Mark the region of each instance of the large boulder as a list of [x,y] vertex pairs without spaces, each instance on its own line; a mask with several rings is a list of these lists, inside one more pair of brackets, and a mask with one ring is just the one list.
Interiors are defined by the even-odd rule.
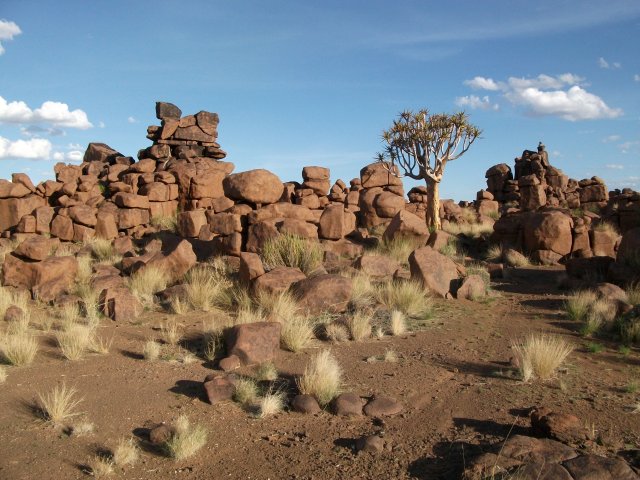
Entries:
[[143,307],[135,295],[133,295],[129,289],[123,286],[116,286],[114,287],[104,288],[101,293],[99,299],[99,303],[103,314],[114,321],[127,321],[134,320],[143,311]]
[[34,297],[46,302],[54,300],[61,295],[69,292],[75,280],[78,266],[76,258],[71,256],[59,257],[50,257],[40,262],[36,262],[24,260],[12,254],[5,256],[2,272],[2,285],[30,290]]
[[299,301],[300,308],[312,314],[317,314],[326,311],[334,313],[340,313],[345,311],[351,298],[352,286],[352,280],[348,278],[332,274],[319,275],[296,282],[292,288]]
[[45,201],[42,197],[32,194],[21,198],[6,198],[0,199],[0,231],[4,231],[16,226],[17,226],[23,216],[31,213],[36,209],[45,205]]
[[419,240],[423,242],[426,241],[429,235],[429,231],[424,220],[416,215],[405,210],[400,210],[393,218],[387,227],[383,235],[384,240],[390,241],[399,238],[407,238]]
[[397,166],[384,162],[375,162],[364,167],[360,170],[361,186],[366,189],[374,187],[379,187],[391,185],[402,186],[402,180],[399,176],[399,172]]
[[289,289],[292,284],[306,278],[306,276],[299,268],[285,267],[276,267],[270,271],[259,276],[253,281],[253,287],[256,292],[264,292],[270,294],[279,294]]
[[186,240],[182,240],[172,251],[166,254],[161,252],[154,255],[142,268],[155,267],[166,273],[170,281],[176,281],[182,278],[188,271],[192,267],[197,263],[197,258],[191,244]]
[[617,253],[617,261],[626,264],[634,264],[637,266],[640,259],[640,226],[626,231],[622,237]]
[[281,197],[284,190],[284,186],[282,182],[275,174],[263,169],[256,169],[227,176],[223,181],[223,185],[225,196],[235,200],[244,201],[256,204],[267,204],[276,203]]
[[43,236],[34,236],[25,240],[14,250],[14,254],[30,260],[41,261],[45,259],[50,255],[54,241]]
[[573,222],[570,216],[560,211],[543,211],[532,213],[523,223],[523,235],[524,247],[526,251],[532,252],[536,250],[551,250],[560,255],[566,255],[571,252],[572,244],[572,234]]
[[392,277],[396,271],[400,268],[400,265],[394,260],[387,256],[375,255],[363,255],[356,260],[355,267],[370,277],[381,279],[385,278]]
[[244,365],[257,364],[273,360],[278,352],[280,343],[280,338],[281,324],[277,322],[257,322],[255,323],[241,324],[227,329],[224,333],[224,337],[228,356],[236,355]]
[[457,287],[458,277],[458,269],[455,263],[448,257],[438,252],[430,247],[422,247],[415,250],[409,257],[409,264],[412,278],[421,282],[424,288],[428,291],[438,296],[444,297]]

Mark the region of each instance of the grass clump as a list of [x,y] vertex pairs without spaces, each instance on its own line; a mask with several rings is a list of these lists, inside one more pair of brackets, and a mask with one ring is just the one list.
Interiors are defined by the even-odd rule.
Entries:
[[433,314],[433,307],[431,298],[427,296],[423,288],[417,282],[407,281],[391,281],[383,284],[379,286],[376,293],[378,301],[382,304],[389,310],[396,310],[400,311],[409,317],[427,319]]
[[615,237],[620,235],[620,234],[617,227],[613,224],[609,222],[604,221],[600,221],[594,228],[594,231],[606,233],[610,235]]
[[372,332],[371,319],[372,316],[370,312],[365,310],[366,311],[359,311],[348,318],[347,323],[352,341],[359,341],[370,337]]
[[162,338],[165,343],[169,345],[177,345],[182,337],[182,325],[175,321],[166,321],[161,324],[161,328]]
[[628,300],[631,305],[640,305],[640,282],[636,282],[629,285],[625,290]]
[[507,249],[503,251],[503,259],[505,263],[509,266],[514,267],[523,267],[530,266],[531,262],[529,258],[525,255],[517,250],[511,249]]
[[0,319],[4,319],[4,317],[8,308],[13,305],[19,308],[24,312],[27,313],[30,311],[29,306],[28,296],[24,292],[12,291],[4,287],[0,287]]
[[423,239],[407,236],[399,236],[390,240],[385,238],[380,242],[376,249],[376,253],[388,256],[402,265],[408,265],[408,258],[413,251],[420,247],[424,246],[425,242]]
[[587,350],[591,353],[599,353],[603,351],[604,350],[604,346],[602,344],[594,342],[589,342],[587,345]]
[[324,326],[325,330],[325,334],[328,340],[334,343],[340,343],[348,341],[350,339],[350,335],[349,328],[344,323],[340,322],[331,322]]
[[407,331],[406,317],[405,317],[404,313],[398,310],[393,310],[390,315],[390,330],[391,335],[396,336],[404,335]]
[[139,449],[134,439],[129,437],[128,439],[122,438],[114,449],[112,457],[113,463],[118,466],[132,465],[136,463],[139,457]]
[[191,307],[197,310],[208,312],[216,308],[227,307],[231,305],[231,298],[229,290],[231,287],[231,283],[227,277],[218,270],[209,266],[201,265],[190,270],[186,275],[185,292],[186,300]]
[[100,454],[96,455],[90,459],[87,465],[89,467],[91,475],[97,478],[105,477],[111,475],[113,472],[114,463],[112,459],[108,455]]
[[573,320],[580,321],[584,320],[588,314],[592,305],[597,301],[597,297],[596,293],[590,290],[584,290],[575,293],[565,302],[564,307],[568,317]]
[[119,263],[122,259],[122,255],[117,252],[111,240],[100,238],[94,238],[90,243],[92,253],[99,263],[104,263],[113,265]]
[[169,439],[165,444],[165,448],[168,456],[177,460],[181,460],[193,456],[206,444],[207,438],[207,432],[205,428],[200,425],[193,426],[185,415],[181,415],[177,420],[174,426],[173,433]]
[[326,405],[340,393],[342,382],[342,369],[335,358],[329,350],[323,350],[312,357],[310,361],[306,367],[302,376],[298,378],[296,382],[300,393],[314,396],[321,405]]
[[315,337],[313,325],[307,317],[300,315],[294,315],[294,316],[284,320],[283,321],[281,329],[281,345],[287,350],[296,353],[309,346]]
[[282,411],[284,407],[286,397],[285,392],[281,391],[268,391],[259,401],[258,407],[259,407],[258,414],[260,418],[263,418],[274,415]]
[[617,309],[616,305],[608,299],[600,298],[591,305],[589,311],[583,320],[583,324],[581,328],[581,333],[586,336],[594,334],[598,332],[604,328],[609,329],[613,326],[613,322],[615,318]]
[[495,263],[500,263],[503,259],[503,249],[501,245],[494,244],[489,246],[485,254],[485,260]]
[[256,369],[256,378],[260,381],[275,381],[278,377],[278,372],[276,366],[271,362],[262,362]]
[[554,336],[542,334],[531,334],[526,338],[522,344],[514,344],[513,348],[515,352],[523,381],[527,382],[533,379],[545,380],[551,378],[559,367],[573,350],[573,347],[561,338]]
[[15,366],[25,366],[32,363],[37,353],[39,346],[35,337],[29,331],[23,330],[4,334],[0,339],[0,355],[3,361]]
[[152,216],[150,220],[150,224],[155,227],[163,231],[169,231],[177,234],[177,216],[178,212],[177,211],[170,215],[163,215],[161,214]]
[[84,325],[76,324],[71,326],[67,329],[56,333],[56,340],[64,357],[73,361],[81,359],[87,351],[94,341],[95,335],[95,331],[91,328]]
[[263,260],[266,266],[273,268],[278,266],[297,267],[307,275],[322,265],[323,252],[319,244],[289,233],[284,233],[272,238],[268,239],[263,246],[262,255]]
[[0,383],[4,383],[6,381],[7,377],[7,372],[5,367],[1,365],[0,366]]
[[244,406],[253,404],[259,396],[258,386],[253,378],[241,377],[235,381],[235,391],[233,397],[234,400]]
[[158,267],[152,266],[145,266],[133,274],[130,278],[130,289],[139,299],[143,305],[148,306],[153,305],[153,295],[167,287],[169,280],[167,273]]
[[146,342],[143,348],[142,354],[144,359],[150,361],[155,361],[159,358],[161,351],[161,345],[156,341],[151,339]]
[[59,425],[80,413],[74,411],[82,401],[82,399],[75,399],[77,392],[74,388],[68,388],[65,383],[64,384],[54,387],[51,391],[43,395],[38,394],[39,400],[39,408],[45,420],[55,425]]
[[352,281],[352,293],[349,305],[351,311],[356,311],[375,306],[376,302],[376,288],[368,275],[361,273],[356,273],[351,277]]

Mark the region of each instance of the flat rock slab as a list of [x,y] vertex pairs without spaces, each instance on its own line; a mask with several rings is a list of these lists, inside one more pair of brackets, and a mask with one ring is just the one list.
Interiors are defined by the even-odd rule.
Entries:
[[387,416],[391,416],[399,414],[403,409],[402,404],[393,398],[385,396],[380,396],[374,398],[365,405],[364,410],[365,415],[372,417]]

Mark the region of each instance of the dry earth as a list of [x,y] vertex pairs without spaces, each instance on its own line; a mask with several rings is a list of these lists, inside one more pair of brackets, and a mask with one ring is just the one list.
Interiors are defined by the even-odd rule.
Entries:
[[[112,478],[149,479],[334,479],[409,478],[438,479],[459,478],[466,461],[485,447],[516,433],[529,433],[528,408],[539,405],[574,414],[595,431],[598,439],[589,451],[611,454],[621,452],[637,469],[640,458],[640,414],[630,413],[630,406],[638,402],[640,394],[629,387],[640,378],[640,352],[636,349],[626,356],[618,352],[617,345],[604,342],[605,350],[591,354],[573,322],[567,321],[560,309],[565,293],[557,289],[558,268],[513,269],[509,279],[492,284],[497,296],[486,302],[437,301],[436,315],[426,328],[406,336],[329,346],[346,371],[345,389],[366,397],[380,392],[395,397],[405,405],[404,413],[380,422],[367,417],[341,418],[326,412],[312,416],[288,412],[260,420],[231,402],[212,406],[206,402],[201,382],[213,367],[200,361],[189,364],[143,360],[140,354],[147,338],[158,336],[157,327],[166,314],[148,313],[132,324],[103,321],[102,335],[115,338],[110,354],[73,362],[62,359],[51,335],[42,335],[43,346],[31,367],[8,367],[8,377],[0,391],[0,480],[86,478],[84,463],[101,449],[114,446],[120,438],[134,435],[141,439],[141,460],[132,467],[117,468]],[[521,384],[511,366],[511,342],[533,331],[553,331],[577,345],[560,377],[546,383]],[[32,403],[38,392],[46,392],[63,381],[76,388],[84,399],[80,409],[95,426],[94,435],[72,437],[49,426],[34,415]],[[183,412],[209,431],[207,446],[194,457],[174,462],[144,443],[146,429],[164,421],[170,422]],[[299,354],[281,352],[275,363],[282,378],[292,381],[303,369],[314,348]],[[381,433],[387,449],[378,455],[354,452],[354,440],[364,434]],[[179,318],[195,336],[206,314],[189,314]],[[399,354],[399,362],[370,362],[366,359],[391,349]],[[318,349],[329,345],[318,342]]]

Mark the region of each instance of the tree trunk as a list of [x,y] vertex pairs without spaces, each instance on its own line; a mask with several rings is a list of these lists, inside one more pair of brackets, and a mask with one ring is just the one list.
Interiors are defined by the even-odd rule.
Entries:
[[441,230],[441,224],[439,212],[440,208],[439,193],[439,183],[429,178],[426,179],[427,189],[426,224],[430,231]]

